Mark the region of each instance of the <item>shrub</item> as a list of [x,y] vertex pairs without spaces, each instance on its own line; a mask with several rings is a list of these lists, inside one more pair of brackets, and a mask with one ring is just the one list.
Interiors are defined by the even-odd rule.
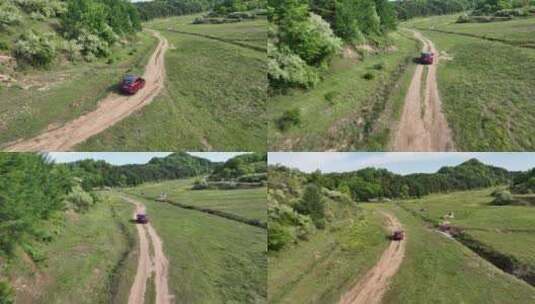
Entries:
[[94,57],[107,57],[110,53],[109,46],[107,42],[102,40],[96,35],[92,34],[85,30],[82,30],[77,40],[77,44],[81,46],[81,52],[84,56],[87,61],[92,61]]
[[21,18],[21,16],[18,8],[10,3],[9,2],[5,2],[1,4],[0,5],[0,29],[7,26],[16,24],[20,22]]
[[275,222],[273,222],[268,225],[268,250],[277,251],[284,247],[287,244],[295,240],[295,238],[291,231],[289,227],[287,227]]
[[497,193],[493,202],[491,202],[495,205],[506,205],[510,204],[514,202],[514,198],[510,192],[505,190]]
[[282,131],[286,131],[288,129],[292,126],[295,126],[300,124],[301,120],[300,114],[300,110],[297,108],[294,109],[285,111],[281,117],[277,120],[277,124],[278,128]]
[[69,41],[64,41],[63,44],[62,49],[66,56],[68,60],[73,61],[74,61],[79,58],[82,47],[74,40],[67,40]]
[[373,69],[378,70],[383,70],[384,68],[384,63],[378,63],[373,65]]
[[23,8],[23,10],[30,14],[33,13],[39,14],[45,17],[53,17],[58,16],[62,14],[66,11],[66,6],[65,2],[54,0],[15,0],[18,5]]
[[335,91],[330,91],[324,95],[325,100],[328,102],[332,104],[334,103],[334,99],[339,95],[339,93]]
[[299,56],[293,53],[286,47],[277,48],[272,44],[268,42],[268,77],[272,87],[297,87],[310,88],[316,85],[320,81],[319,76],[313,67],[308,66]]
[[94,199],[89,193],[85,191],[79,185],[74,187],[73,187],[72,191],[66,196],[66,201],[69,207],[73,209],[78,212],[84,212],[88,210],[94,203]]
[[363,78],[367,80],[371,80],[374,79],[375,76],[373,76],[375,75],[369,72],[368,72],[364,74],[363,77]]
[[325,206],[322,194],[320,188],[314,184],[309,184],[305,189],[302,199],[297,203],[295,207],[296,211],[302,214],[310,216],[316,228],[321,229],[325,228]]
[[13,289],[10,286],[8,282],[4,281],[0,281],[0,304],[13,304],[14,302],[14,293]]
[[15,42],[13,50],[13,55],[17,60],[19,62],[37,67],[48,66],[54,59],[56,51],[55,47],[51,41],[53,35],[47,34],[38,34],[33,31],[29,31],[24,34]]
[[0,41],[0,50],[7,50],[9,49],[9,45],[4,41]]

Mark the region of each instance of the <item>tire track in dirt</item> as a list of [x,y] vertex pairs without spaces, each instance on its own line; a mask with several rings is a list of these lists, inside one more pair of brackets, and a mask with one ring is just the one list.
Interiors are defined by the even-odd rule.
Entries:
[[[382,298],[388,287],[390,279],[395,275],[399,268],[404,257],[406,244],[406,236],[402,241],[391,241],[389,245],[382,255],[380,259],[374,267],[368,271],[362,279],[350,290],[341,297],[339,304],[376,304],[380,303]],[[385,218],[387,222],[387,226],[391,232],[402,229],[402,226],[396,217],[390,214],[384,213]]]
[[[436,77],[437,66],[440,59],[439,54],[433,43],[417,31],[413,31],[415,37],[423,43],[423,51],[433,52],[435,56],[435,61],[426,67],[420,64],[417,65],[407,93],[405,97],[403,110],[396,134],[391,144],[391,151],[454,151],[455,149],[450,128],[442,111],[442,105],[439,94]],[[424,69],[427,69],[427,74],[424,73]],[[421,79],[425,76],[425,81]]]
[[[134,282],[131,288],[129,297],[128,304],[144,304],[147,281],[154,272],[155,278],[154,278],[156,293],[155,304],[170,304],[174,303],[174,296],[169,294],[168,279],[168,275],[169,263],[163,251],[163,243],[156,231],[150,223],[146,224],[137,224],[136,226],[140,242],[140,252],[138,262],[138,266]],[[136,206],[133,216],[134,220],[139,213],[145,213],[146,208],[142,203],[126,196],[121,196],[124,200]],[[149,238],[154,252],[153,256],[150,255],[150,245],[148,240]],[[149,237],[147,240],[147,234]]]
[[76,145],[101,132],[112,126],[138,110],[151,103],[164,87],[165,73],[164,56],[168,46],[167,40],[156,31],[152,31],[152,34],[159,39],[158,46],[147,63],[143,77],[146,81],[145,87],[132,96],[120,95],[116,93],[111,93],[106,97],[100,101],[95,110],[85,114],[56,128],[46,130],[42,133],[33,138],[17,140],[4,146],[3,150],[12,151],[66,151],[71,149]]

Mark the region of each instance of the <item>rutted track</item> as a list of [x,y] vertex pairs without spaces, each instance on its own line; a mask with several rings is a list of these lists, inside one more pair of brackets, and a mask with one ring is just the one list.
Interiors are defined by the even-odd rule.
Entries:
[[[128,304],[145,304],[145,294],[147,282],[153,272],[156,292],[156,298],[154,303],[159,304],[172,304],[174,296],[169,294],[168,277],[169,263],[163,251],[163,243],[151,224],[136,224],[139,238],[140,249],[138,261],[138,266],[134,282],[131,288],[129,297]],[[145,213],[145,206],[141,203],[129,197],[122,196],[123,199],[135,205],[136,207],[133,216],[135,220],[137,213]],[[151,256],[150,251],[149,239],[155,254]]]
[[[397,151],[454,151],[455,149],[450,129],[441,108],[441,102],[438,90],[436,75],[437,66],[440,58],[438,52],[431,41],[418,32],[414,31],[414,36],[423,43],[423,50],[435,53],[435,62],[427,67],[427,74],[424,74],[424,66],[419,64],[416,68],[407,93],[405,97],[403,112],[394,138],[390,150]],[[424,75],[427,77],[423,80]]]
[[112,93],[99,102],[97,108],[93,111],[85,114],[57,128],[47,130],[33,138],[24,140],[20,140],[7,144],[3,149],[9,151],[65,151],[112,126],[130,115],[134,112],[151,103],[164,87],[165,73],[164,57],[168,46],[167,40],[157,32],[153,31],[153,35],[159,39],[159,44],[147,63],[143,77],[147,80],[144,88],[132,96],[126,96]]
[[[392,241],[382,255],[380,259],[374,267],[368,271],[362,279],[350,290],[344,294],[340,300],[339,304],[379,304],[388,286],[390,280],[396,273],[400,266],[405,254],[406,238],[400,241]],[[397,218],[390,214],[384,213],[388,227],[392,231],[403,228]]]

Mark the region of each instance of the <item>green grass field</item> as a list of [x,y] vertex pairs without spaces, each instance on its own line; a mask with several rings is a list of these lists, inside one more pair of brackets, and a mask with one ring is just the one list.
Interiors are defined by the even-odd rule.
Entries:
[[451,15],[414,20],[403,26],[414,27],[422,31],[425,36],[432,40],[441,52],[446,52],[450,59],[441,61],[438,71],[438,84],[446,117],[453,132],[455,142],[458,150],[467,151],[521,151],[533,149],[535,145],[535,105],[532,101],[535,94],[535,74],[530,71],[535,71],[535,49],[527,48],[460,35],[443,33],[435,30],[443,30],[505,39],[517,43],[528,40],[534,40],[535,18],[520,19],[511,21],[482,24],[454,24],[456,17]]
[[128,253],[135,250],[137,244],[134,226],[128,222],[131,217],[132,207],[121,201],[113,199],[101,202],[84,214],[66,214],[66,224],[61,228],[61,232],[52,242],[35,244],[35,248],[42,252],[44,260],[35,264],[26,255],[20,254],[8,265],[7,274],[15,278],[12,284],[16,291],[16,303],[112,303],[126,303],[130,287],[136,267],[136,256]]
[[[357,150],[366,148],[368,150],[384,150],[390,138],[390,129],[392,120],[396,121],[400,114],[401,105],[397,97],[395,102],[386,102],[381,95],[392,88],[391,94],[399,94],[400,87],[394,87],[397,81],[392,82],[393,75],[401,64],[406,64],[408,70],[412,71],[414,64],[410,61],[417,51],[417,42],[399,33],[393,33],[391,37],[395,46],[395,51],[366,56],[363,60],[357,62],[353,59],[335,59],[330,69],[324,76],[324,80],[315,88],[307,91],[297,90],[291,90],[285,95],[278,95],[270,98],[268,140],[269,147],[273,150],[304,150],[323,151],[327,149],[348,150]],[[285,111],[296,108],[301,110],[301,124],[282,133],[277,127],[276,122]],[[371,80],[367,80],[362,77],[367,73],[372,73],[375,77]],[[327,94],[336,95],[331,101],[327,101]],[[384,65],[383,69],[377,69],[373,66]],[[408,82],[402,78],[401,82]]]
[[195,179],[181,179],[157,183],[147,183],[127,190],[127,192],[136,195],[140,195],[152,198],[157,198],[163,192],[167,194],[167,198],[182,204],[190,205],[223,211],[245,217],[249,219],[257,219],[265,222],[267,217],[266,210],[266,191],[265,187],[250,189],[224,190],[190,190]]
[[238,23],[211,25],[192,25],[193,15],[154,20],[144,26],[157,30],[167,38],[172,47],[166,54],[166,88],[150,105],[114,126],[77,147],[80,150],[163,150],[182,150],[259,151],[265,149],[266,124],[265,120],[266,104],[266,54],[264,50],[266,41],[267,21],[263,19]]
[[[267,273],[266,244],[266,230],[193,210],[184,209],[170,204],[137,198],[145,204],[152,223],[162,240],[165,253],[170,263],[169,282],[170,289],[179,303],[265,303],[267,295],[265,285]],[[265,204],[261,208],[265,213]]]
[[475,239],[501,253],[512,256],[535,269],[535,208],[525,206],[495,206],[489,205],[494,198],[490,196],[492,189],[432,195],[419,200],[402,202],[403,206],[438,224],[444,215],[450,212],[454,213],[455,218],[449,220],[451,224],[462,229]]
[[[11,87],[0,86],[0,146],[16,139],[32,137],[48,127],[58,126],[96,108],[98,101],[110,92],[115,90],[124,73],[131,72],[137,73],[142,71],[149,57],[156,45],[156,39],[148,33],[143,32],[138,35],[138,41],[131,45],[113,47],[112,54],[113,63],[107,64],[108,59],[100,59],[90,63],[79,61],[75,63],[62,62],[56,62],[47,70],[28,69],[15,72],[14,77],[20,81]],[[45,24],[33,22],[23,23],[29,27],[40,28],[41,32],[51,30],[43,27],[51,26]],[[10,40],[19,35],[18,31],[0,34],[0,40]],[[0,75],[8,72],[6,67],[0,64]]]
[[393,213],[400,220],[407,234],[407,247],[404,260],[389,289],[383,299],[383,303],[484,303],[532,303],[535,299],[535,288],[517,279],[498,270],[493,266],[459,243],[427,228],[422,220],[415,217],[406,211],[394,205],[376,204],[366,204],[366,208],[374,210],[383,209]]
[[336,303],[344,292],[352,287],[358,279],[362,277],[376,262],[387,245],[386,235],[382,227],[382,216],[377,212],[358,209],[354,205],[335,208],[336,217],[326,229],[316,233],[308,240],[301,241],[297,244],[269,254],[268,291],[270,303]]

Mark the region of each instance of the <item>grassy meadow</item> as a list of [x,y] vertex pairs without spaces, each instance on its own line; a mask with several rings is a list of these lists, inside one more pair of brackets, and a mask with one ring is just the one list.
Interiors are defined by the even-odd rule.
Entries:
[[328,203],[335,217],[325,230],[318,231],[307,240],[301,241],[297,244],[269,254],[268,291],[270,303],[336,303],[344,292],[352,287],[358,279],[362,277],[376,262],[387,245],[386,233],[383,229],[382,216],[377,212],[370,210],[363,210],[351,205],[342,206],[338,203]]
[[535,299],[535,288],[520,280],[510,275],[505,274],[459,243],[427,228],[423,221],[396,205],[374,204],[366,204],[366,208],[374,210],[380,209],[392,212],[401,222],[407,234],[407,246],[404,260],[398,272],[394,277],[389,289],[383,299],[383,303],[394,303],[399,304],[410,303],[532,303]]
[[485,189],[476,191],[456,192],[448,194],[441,194],[431,195],[419,200],[403,202],[403,206],[431,221],[438,223],[447,212],[454,212],[455,219],[448,219],[452,225],[460,228],[473,238],[477,240],[496,251],[506,255],[514,257],[523,263],[535,269],[535,208],[526,206],[494,206],[490,204],[494,198],[490,195],[494,189]]
[[137,264],[135,254],[135,249],[137,245],[135,227],[129,222],[132,212],[132,207],[117,199],[110,199],[99,203],[83,214],[67,213],[65,225],[53,228],[59,232],[51,242],[31,244],[39,253],[39,261],[35,262],[21,251],[8,265],[5,270],[7,276],[14,276],[13,286],[16,292],[15,303],[25,304],[54,303],[127,303],[128,293],[134,277]]
[[222,190],[190,190],[193,185],[194,179],[180,179],[156,183],[147,183],[127,190],[129,194],[139,195],[151,198],[158,198],[161,192],[166,193],[168,199],[184,204],[223,211],[245,217],[249,219],[257,219],[265,222],[267,217],[266,210],[266,191],[265,187],[250,189]]
[[[45,129],[59,126],[96,108],[98,101],[109,93],[116,90],[118,84],[124,74],[130,72],[141,73],[150,55],[156,46],[158,40],[147,32],[137,33],[138,41],[130,45],[113,47],[111,59],[98,59],[92,62],[79,61],[75,63],[63,62],[55,62],[49,69],[39,70],[29,68],[24,70],[13,71],[6,65],[0,65],[0,74],[10,74],[18,81],[10,87],[0,86],[0,146],[17,139],[28,138],[36,135]],[[0,32],[0,41],[8,41],[13,39],[28,27],[42,32],[51,30],[52,25],[34,21],[24,21],[25,27],[17,27],[16,31]]]
[[156,30],[168,39],[171,46],[165,57],[167,78],[165,90],[148,106],[109,129],[91,138],[76,148],[80,150],[155,150],[182,150],[255,151],[264,150],[266,127],[265,119],[267,82],[266,77],[266,55],[265,51],[267,23],[265,18],[237,23],[210,25],[198,25],[190,24],[196,15],[153,20],[144,26]]
[[532,43],[534,39],[535,18],[529,18],[503,22],[494,22],[483,24],[455,24],[456,16],[451,15],[438,17],[416,19],[404,25],[421,30],[424,35],[434,42],[436,46],[447,58],[441,62],[437,77],[443,108],[452,131],[457,148],[463,151],[519,151],[532,150],[535,146],[534,128],[535,124],[535,105],[532,100],[535,93],[535,59],[535,49],[516,46],[506,43],[489,41],[484,39],[455,34],[437,32],[442,30],[460,33],[468,33],[483,37],[490,37],[507,40],[514,44]]
[[[362,59],[350,58],[336,58],[324,76],[323,81],[311,90],[290,90],[287,94],[273,96],[270,100],[268,117],[269,121],[268,143],[271,150],[300,150],[323,151],[327,149],[346,150],[364,149],[371,150],[384,150],[390,138],[391,121],[399,118],[403,100],[392,102],[386,100],[389,94],[396,94],[401,88],[396,84],[402,75],[393,76],[403,67],[411,70],[415,67],[411,60],[419,45],[407,35],[397,32],[390,35],[394,46],[388,51],[373,55],[365,55]],[[301,123],[283,132],[277,128],[277,121],[286,111],[299,108],[301,115]],[[373,74],[373,79],[368,80],[363,77],[368,73]]]
[[[266,243],[267,230],[193,210],[185,209],[165,203],[135,197],[145,204],[152,223],[163,242],[164,251],[170,263],[169,282],[170,291],[182,303],[266,303],[266,296],[265,282],[267,274]],[[265,203],[259,209],[265,210]]]

